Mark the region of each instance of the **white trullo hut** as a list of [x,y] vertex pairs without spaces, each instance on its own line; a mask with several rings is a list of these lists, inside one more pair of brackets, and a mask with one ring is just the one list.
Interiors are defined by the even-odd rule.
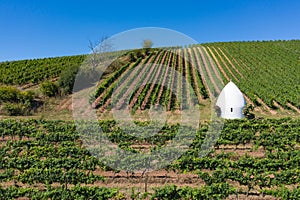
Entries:
[[234,83],[230,81],[223,89],[220,94],[217,100],[216,106],[220,108],[221,115],[219,115],[223,118],[228,119],[240,119],[244,117],[243,112],[243,110],[246,104],[245,100],[242,93],[239,89]]

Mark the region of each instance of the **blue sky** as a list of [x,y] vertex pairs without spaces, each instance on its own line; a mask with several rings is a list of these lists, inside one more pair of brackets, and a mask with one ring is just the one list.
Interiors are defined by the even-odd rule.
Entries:
[[88,40],[95,41],[104,36],[111,36],[127,30],[143,27],[159,27],[171,29],[185,34],[200,43],[209,42],[289,39],[300,39],[300,0],[294,0],[212,0],[203,0],[165,1],[161,0],[141,1],[128,1],[64,0],[0,0],[0,25],[1,29],[0,46],[0,61],[59,56],[89,53]]

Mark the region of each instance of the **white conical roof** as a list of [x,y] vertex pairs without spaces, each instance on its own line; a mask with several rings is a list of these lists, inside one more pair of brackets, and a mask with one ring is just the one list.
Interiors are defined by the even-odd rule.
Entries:
[[234,83],[230,81],[223,89],[220,94],[217,101],[216,105],[220,107],[220,108],[233,107],[241,107],[245,106],[246,103],[242,93],[239,89]]

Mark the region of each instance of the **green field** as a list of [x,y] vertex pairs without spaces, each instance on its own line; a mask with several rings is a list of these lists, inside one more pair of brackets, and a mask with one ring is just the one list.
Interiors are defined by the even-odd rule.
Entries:
[[[112,155],[95,158],[79,133],[72,117],[72,96],[70,87],[73,83],[75,75],[87,55],[4,62],[0,64],[0,199],[237,199],[300,199],[300,126],[300,40],[280,41],[226,42],[193,45],[183,48],[154,48],[149,50],[141,49],[124,52],[106,70],[91,94],[86,97],[100,118],[99,123],[104,135],[121,150],[130,153],[131,157],[118,160]],[[200,156],[205,138],[210,135],[209,126],[216,122],[210,120],[213,103],[211,99],[216,97],[230,80],[234,82],[244,94],[248,106],[253,105],[255,119],[226,120],[220,136],[204,157]],[[188,150],[172,162],[153,172],[149,166],[147,153],[162,150],[175,138],[179,130],[186,134],[194,135]],[[149,109],[160,104],[166,111],[167,121],[163,122],[156,134],[146,138],[130,135],[127,131],[137,131],[151,135]],[[124,109],[129,108],[136,127],[120,127],[111,114],[114,109]],[[200,111],[201,117],[198,129],[180,124],[180,114],[192,108]],[[145,155],[142,162],[134,162],[138,155]],[[163,151],[163,155],[176,154],[175,148],[173,152]],[[104,163],[114,163],[115,167]],[[143,170],[137,172],[136,167]]]
[[[129,166],[127,175],[123,175],[120,171],[103,164],[101,160],[97,160],[84,147],[80,141],[81,137],[75,131],[76,127],[72,122],[36,120],[3,120],[0,125],[1,131],[1,160],[0,164],[1,176],[1,189],[0,199],[7,199],[25,197],[36,199],[74,199],[91,197],[103,199],[123,197],[130,198],[132,188],[127,186],[132,183],[137,195],[140,199],[144,196],[161,199],[223,199],[229,196],[245,196],[261,198],[273,196],[285,199],[297,199],[300,195],[298,185],[300,180],[299,173],[299,146],[300,142],[299,131],[299,120],[287,119],[279,120],[239,120],[227,121],[221,134],[214,148],[204,157],[199,157],[199,153],[208,129],[208,125],[201,125],[188,151],[175,161],[154,173],[145,174],[135,173],[129,170],[138,166]],[[179,125],[165,125],[160,133],[147,139],[142,139],[130,136],[116,127],[116,121],[101,121],[100,125],[106,136],[112,141],[119,144],[120,149],[140,154],[142,150],[136,146],[150,144],[149,151],[159,148],[164,148],[167,142],[173,138]],[[187,187],[176,187],[177,183],[182,186],[180,179],[185,179],[188,173],[194,175]],[[178,180],[171,180],[170,175],[174,171],[178,176]],[[165,171],[162,177],[154,176],[160,171]],[[145,189],[145,184],[148,180],[149,189]],[[129,165],[125,159],[121,165]],[[170,184],[163,184],[169,180]],[[124,187],[124,178],[127,183]],[[109,177],[106,172],[111,172]]]

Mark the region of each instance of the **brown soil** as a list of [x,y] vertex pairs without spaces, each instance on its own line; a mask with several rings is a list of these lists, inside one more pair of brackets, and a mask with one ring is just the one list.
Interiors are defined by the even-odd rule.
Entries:
[[206,47],[213,57],[215,62],[216,62],[217,65],[219,69],[222,73],[228,82],[229,80],[230,82],[230,79],[221,66],[221,65],[216,57],[210,48],[211,47]]
[[[194,57],[190,56],[191,58],[190,62],[192,66],[191,65],[193,77],[195,81],[196,90],[197,92],[198,101],[201,102],[203,99],[201,95],[200,88],[199,84],[198,86],[198,81],[197,81],[195,69],[197,69],[197,68],[194,64],[194,60],[192,60],[193,58]],[[192,52],[191,48],[188,49],[188,50],[188,51],[191,56]],[[200,64],[199,62],[198,64]]]
[[287,111],[289,110],[284,109],[279,103],[274,100],[273,101],[274,106],[280,110],[280,111],[288,114],[292,114],[291,113]]
[[116,187],[116,185],[121,186],[132,187],[144,185],[146,181],[150,187],[157,187],[162,186],[166,184],[175,184],[179,186],[187,185],[193,187],[205,184],[196,174],[189,173],[183,174],[178,174],[174,172],[162,170],[147,172],[143,174],[142,172],[131,174],[132,173],[127,174],[126,172],[122,171],[118,173],[110,172],[104,172],[100,170],[96,171],[93,173],[97,175],[105,176],[106,178],[105,182],[101,182],[97,183],[97,186],[103,185],[110,187]]
[[[166,80],[168,73],[169,68],[167,68],[163,78],[162,85],[161,87],[160,88],[157,99],[156,103],[158,106],[161,97],[163,93],[163,89],[164,89],[162,86],[165,85]],[[169,66],[170,59],[169,58],[168,65]]]
[[257,97],[258,104],[259,102],[263,107],[265,109],[270,113],[273,115],[276,115],[278,113],[276,111],[271,109],[261,98]]
[[295,106],[290,103],[287,103],[287,106],[293,110],[300,114],[300,109],[299,109]]
[[211,66],[212,66],[212,68],[220,83],[222,83],[223,86],[224,84],[222,78],[219,71],[218,72],[217,67],[215,63],[211,57],[206,49],[206,48],[203,47],[202,49],[206,55],[209,61]]
[[72,97],[71,95],[69,96],[60,102],[60,103],[58,107],[58,109],[59,111],[67,109],[67,110],[72,111]]
[[[141,107],[142,110],[144,110],[149,99],[155,86],[155,84],[159,83],[157,81],[157,80],[159,76],[160,74],[161,76],[161,71],[163,67],[164,67],[166,66],[162,66],[162,62],[163,64],[166,58],[167,54],[166,52],[163,57],[160,65],[158,71],[157,71],[155,76],[150,88],[147,92],[146,96],[143,101]],[[172,57],[172,54],[171,54],[168,61],[167,68],[168,69],[169,69],[171,57]],[[166,76],[169,73],[165,73]],[[158,65],[155,66],[158,67]]]
[[203,83],[205,86],[208,92],[210,97],[213,95],[212,91],[210,89],[210,87],[209,87],[207,82],[205,78],[203,70],[201,66],[201,62],[199,57],[197,53],[195,56],[195,57],[198,64],[198,69],[200,73]]
[[267,196],[257,195],[250,195],[248,196],[243,194],[239,194],[237,195],[231,195],[227,198],[225,199],[228,200],[278,200],[281,198],[277,198],[272,196],[266,195]]
[[[233,73],[227,65],[223,58],[221,56],[218,52],[213,46],[212,48],[218,56],[219,57],[221,61],[224,65],[233,78],[238,82],[240,81]],[[213,54],[214,54],[212,51],[210,52]]]
[[[205,56],[202,50],[200,50],[202,49],[198,47],[198,49],[200,53],[202,60],[204,64],[204,66],[206,69],[207,75],[208,73],[209,78],[211,81],[215,89],[218,94],[221,92],[221,88],[218,88],[218,87],[215,80],[214,79],[212,75],[211,70],[210,70],[207,62],[205,58]],[[205,78],[204,76],[203,78]]]
[[232,156],[233,160],[235,157],[238,158],[247,154],[248,155],[252,157],[258,158],[262,158],[265,157],[265,151],[261,148],[257,150],[247,149],[243,149],[233,148],[231,149],[217,149],[216,152],[218,154],[222,153],[223,150],[225,154],[226,153],[233,153],[233,158]]
[[[142,92],[147,83],[150,78],[156,67],[156,65],[154,64],[158,63],[160,56],[158,56],[154,62],[149,65],[152,65],[150,70],[149,71],[147,75],[144,79],[143,82],[136,93],[135,94],[128,106],[130,110],[134,106],[138,99],[138,98]],[[135,82],[138,81],[139,81],[142,75],[146,75],[142,72],[136,78]],[[167,53],[167,51],[163,51],[162,53],[164,53],[164,57]],[[135,83],[134,84],[133,82],[132,87],[136,87]],[[143,70],[144,70],[148,67],[145,66]],[[132,91],[132,90],[133,89],[129,90]],[[127,95],[124,96],[127,97]]]
[[[192,187],[200,187],[205,185],[204,181],[197,176],[199,175],[191,173],[175,172],[171,170],[162,170],[152,171],[144,173],[140,172],[133,173],[127,173],[124,171],[117,173],[110,171],[104,171],[100,169],[96,169],[92,174],[104,176],[106,180],[104,182],[98,181],[93,184],[86,184],[89,186],[93,186],[113,188],[119,188],[121,193],[123,193],[129,198],[131,193],[131,189],[134,188],[136,192],[144,193],[146,189],[149,192],[154,192],[153,188],[162,187],[166,185],[175,185],[179,187],[187,186]],[[253,144],[249,143],[243,145],[221,145],[219,150],[218,148],[215,153],[219,154],[223,150],[225,153],[232,152],[234,153],[231,159],[239,158],[241,156],[247,154],[252,157],[264,157],[265,153],[262,148],[256,149],[258,150],[253,150]],[[229,182],[229,183],[243,191],[243,194],[238,194],[238,199],[251,199],[256,200],[260,199],[273,200],[277,198],[269,196],[263,196],[258,192],[258,188],[255,188],[251,191],[249,196],[244,195],[247,188],[238,184],[237,182]],[[33,184],[35,185],[23,184],[17,181],[17,185],[21,187],[43,189],[46,187],[42,184]],[[1,182],[0,185],[3,187],[14,186],[16,182],[12,181],[8,181],[6,182]],[[139,146],[147,148],[151,147],[151,145],[143,144]],[[226,199],[236,199],[236,195],[231,195]],[[51,185],[54,186],[60,186],[57,182]],[[213,171],[207,170],[202,170],[207,172],[211,172]],[[73,185],[68,185],[68,187],[73,187]],[[4,171],[1,169],[0,173]],[[9,137],[4,139],[10,139]]]
[[[111,98],[107,100],[103,106],[98,109],[99,114],[100,113],[104,113],[109,105],[110,105],[111,101]],[[119,108],[123,105],[125,101],[124,102],[124,98],[121,98],[117,104],[116,107]],[[129,79],[136,74],[133,73],[139,68],[134,68],[136,69],[133,69],[132,73],[130,73],[129,77],[126,79]],[[119,86],[115,92],[116,93],[117,93],[125,86],[124,82],[123,84]],[[133,85],[131,85],[129,89],[127,89],[125,94],[122,96],[128,95],[128,94],[132,89]],[[151,57],[145,65],[149,65],[152,61],[154,57],[152,55]],[[142,73],[141,72],[139,76],[141,76]],[[142,72],[146,69],[144,68]],[[141,62],[142,64],[143,62],[143,61]],[[145,59],[146,59],[145,57],[144,61]]]
[[[186,81],[186,83],[189,83],[189,79],[188,77],[189,75],[188,70],[189,66],[188,53],[186,47],[183,52],[184,54],[184,56],[182,56],[186,59],[182,60],[185,62],[183,63],[184,67],[186,76],[185,75]],[[190,107],[191,103],[191,94],[189,89],[187,87],[186,89],[188,106]],[[188,85],[185,86],[188,87]]]
[[[177,51],[173,57],[173,61],[174,69],[172,70],[172,74],[171,79],[172,77],[170,88],[170,94],[173,94],[173,88],[175,79],[176,75],[175,77],[174,72],[175,74],[174,70],[178,70],[176,68],[176,62],[178,62],[179,51]],[[172,95],[171,95],[169,100],[168,102],[167,109],[170,110],[171,110],[172,100]],[[169,67],[171,67],[170,61],[168,64]],[[172,54],[174,54],[173,51]]]

